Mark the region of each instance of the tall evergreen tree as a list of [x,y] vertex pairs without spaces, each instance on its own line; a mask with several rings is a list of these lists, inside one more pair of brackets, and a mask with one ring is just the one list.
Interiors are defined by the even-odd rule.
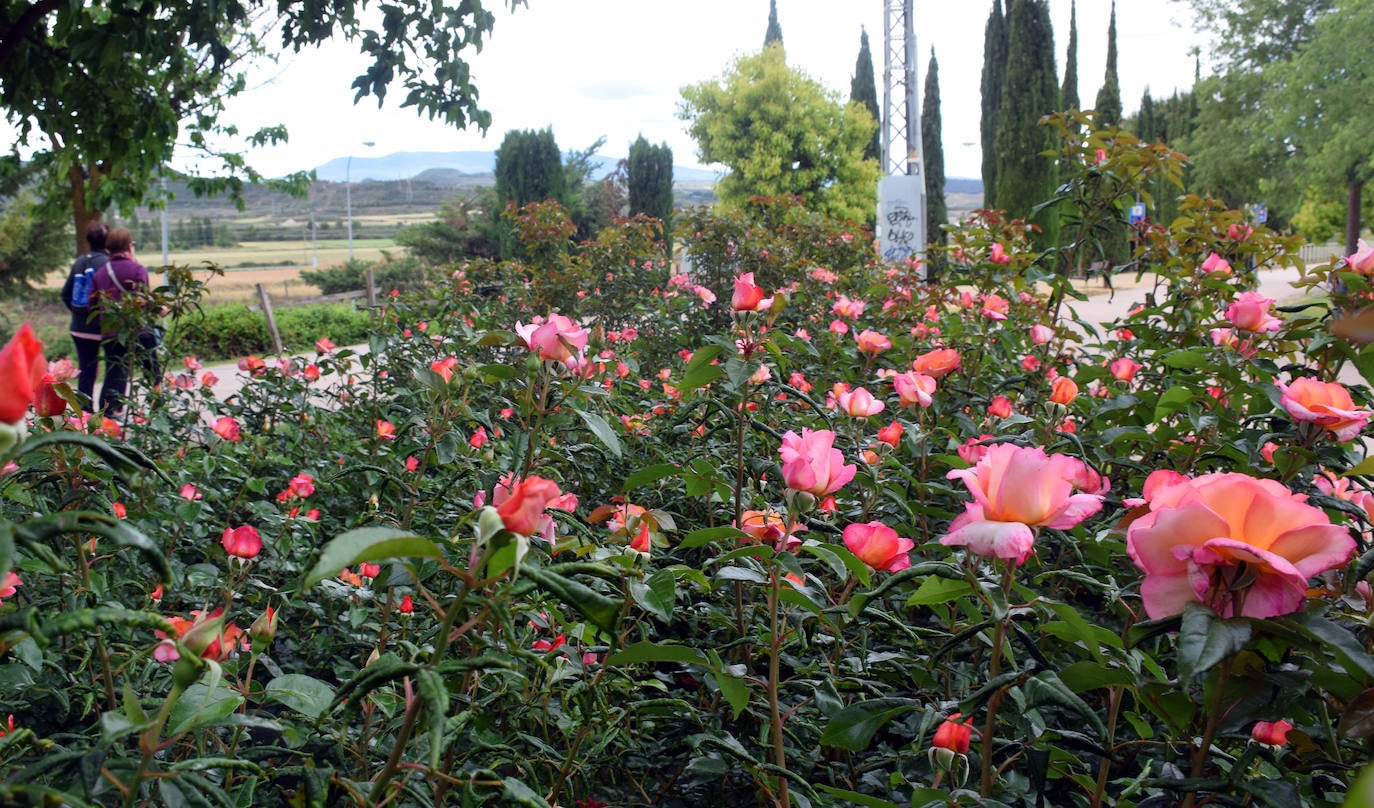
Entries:
[[553,199],[567,205],[567,179],[560,150],[550,127],[543,130],[512,130],[507,133],[496,153],[495,174],[495,188],[499,204],[491,213],[498,223],[501,256],[508,259],[514,255],[516,246],[513,229],[499,217],[506,203],[513,203],[518,207],[531,203]]
[[1135,120],[1133,130],[1137,137],[1150,142],[1156,142],[1162,139],[1156,118],[1153,100],[1147,85],[1143,93],[1138,114]]
[[1078,89],[1078,74],[1077,55],[1078,47],[1076,21],[1076,2],[1071,2],[1071,16],[1064,77],[1061,90],[1060,107],[1065,110],[1076,110],[1080,108],[1080,103]]
[[628,211],[631,216],[641,213],[661,220],[664,224],[664,234],[671,251],[671,222],[673,207],[673,156],[671,148],[665,142],[658,146],[651,145],[641,134],[630,147],[627,162],[627,177]]
[[771,44],[776,42],[781,48],[782,44],[782,34],[778,18],[777,11],[776,0],[770,0],[770,8],[767,28],[764,43],[765,48]]
[[[1033,207],[1050,198],[1055,183],[1054,164],[1042,154],[1053,147],[1053,132],[1038,123],[1040,118],[1055,111],[1059,104],[1059,86],[1055,64],[1053,34],[1047,0],[1014,0],[1007,19],[1008,53],[999,120],[994,145],[997,160],[996,181],[996,205],[1015,217],[1029,218]],[[1043,211],[1035,220],[1042,227],[1041,244],[1054,243],[1055,221],[1051,211]]]
[[981,98],[982,102],[980,128],[982,153],[983,207],[988,208],[998,207],[997,195],[997,179],[998,159],[996,149],[996,136],[999,126],[1004,83],[1006,78],[1008,41],[1006,21],[1002,9],[1002,0],[994,0],[985,28],[984,57],[981,80]]
[[[866,159],[882,160],[881,147],[882,115],[877,97],[875,73],[868,37],[865,30],[861,30],[861,44],[851,85],[850,101],[860,104],[871,113],[878,126],[869,145],[865,149],[864,155]],[[886,172],[888,166],[881,166],[882,171]]]
[[1097,124],[1101,126],[1116,126],[1120,124],[1123,112],[1118,75],[1117,29],[1116,24],[1115,2],[1113,0],[1108,33],[1107,63],[1103,84],[1096,97]]
[[942,134],[941,108],[937,60],[933,46],[926,76],[921,121],[921,136],[924,155],[927,202],[927,217],[926,240],[931,243],[945,244],[948,234],[941,228],[948,223],[948,212],[944,193],[945,175]]

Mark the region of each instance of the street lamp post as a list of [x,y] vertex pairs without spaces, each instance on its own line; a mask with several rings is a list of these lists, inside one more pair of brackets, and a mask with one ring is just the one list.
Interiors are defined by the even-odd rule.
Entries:
[[[350,154],[346,161],[346,180],[345,184],[346,198],[347,237],[348,245],[348,259],[351,263],[354,257],[353,240],[353,227],[351,207],[351,166],[352,154]],[[366,141],[361,144],[366,147],[370,147],[374,145],[374,141]]]

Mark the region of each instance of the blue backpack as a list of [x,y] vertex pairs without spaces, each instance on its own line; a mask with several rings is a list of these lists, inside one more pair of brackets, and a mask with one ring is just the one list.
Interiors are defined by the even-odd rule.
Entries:
[[93,282],[94,268],[86,268],[82,274],[75,277],[72,290],[72,307],[80,309],[89,308]]

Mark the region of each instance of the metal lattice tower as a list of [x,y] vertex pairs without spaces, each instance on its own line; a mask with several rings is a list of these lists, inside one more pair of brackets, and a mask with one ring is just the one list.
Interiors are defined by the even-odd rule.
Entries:
[[882,174],[878,187],[878,216],[879,254],[882,259],[894,263],[918,261],[926,253],[926,197],[916,60],[917,53],[913,9],[914,0],[884,0],[885,55],[883,79],[884,117],[882,124]]
[[884,113],[882,141],[883,159],[883,172],[890,175],[909,174],[924,176],[923,154],[920,129],[919,89],[917,81],[916,40],[914,27],[913,0],[884,0],[885,57],[884,72]]

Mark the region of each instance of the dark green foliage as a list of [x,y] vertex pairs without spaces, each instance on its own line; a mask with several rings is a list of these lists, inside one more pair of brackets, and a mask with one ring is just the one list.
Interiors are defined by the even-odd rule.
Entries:
[[[881,137],[883,119],[877,95],[875,73],[869,41],[866,31],[861,31],[861,45],[856,62],[855,73],[851,82],[850,101],[863,105],[870,113],[879,125],[875,131],[872,139],[864,154],[865,159],[882,160]],[[887,167],[882,165],[882,171],[886,171]]]
[[775,43],[782,48],[782,34],[777,14],[776,0],[770,0],[770,5],[768,22],[764,42],[764,48]]
[[[1058,105],[1058,85],[1054,60],[1053,34],[1046,0],[1020,0],[1012,5],[1008,22],[1008,59],[994,154],[998,162],[996,177],[996,205],[1014,217],[1029,218],[1034,207],[1051,196],[1054,188],[1054,165],[1043,153],[1053,146],[1052,132],[1039,124],[1040,118],[1055,111]],[[1041,226],[1044,243],[1053,243],[1053,219],[1050,211],[1044,211],[1033,220]]]
[[561,154],[551,127],[541,130],[513,130],[507,133],[496,154],[495,173],[497,200],[502,204],[513,201],[516,206],[553,199],[563,202],[568,185]]
[[[260,311],[254,311],[242,304],[209,307],[203,310],[203,317],[181,322],[167,339],[175,339],[181,350],[206,362],[229,360],[251,355],[272,353],[272,344],[265,318]],[[316,340],[326,336],[338,345],[358,344],[366,341],[371,328],[371,315],[350,303],[329,303],[278,309],[273,312],[287,352],[305,352],[311,350]]]
[[1076,18],[1076,2],[1072,2],[1071,7],[1071,13],[1069,34],[1064,75],[1061,91],[1060,107],[1064,110],[1075,110],[1079,108],[1080,101],[1078,91],[1078,61],[1077,57],[1078,45]]
[[66,267],[72,259],[70,227],[60,217],[33,215],[34,197],[31,191],[11,187],[0,191],[0,293],[11,295],[18,291],[31,289],[53,270]]
[[319,288],[322,294],[336,294],[366,289],[365,276],[367,268],[371,265],[375,285],[384,292],[394,289],[415,289],[424,285],[428,278],[425,266],[418,257],[412,255],[397,259],[387,258],[371,263],[356,258],[341,265],[314,270],[301,270],[302,279]]
[[516,245],[511,230],[500,222],[500,213],[508,205],[518,208],[528,204],[553,199],[563,204],[567,199],[568,175],[565,171],[560,151],[550,127],[543,130],[513,130],[507,133],[496,154],[495,175],[498,207],[490,212],[498,226],[500,254],[504,259],[515,255]]
[[927,202],[927,219],[926,238],[929,243],[945,244],[948,236],[942,227],[948,223],[948,211],[944,195],[945,175],[942,134],[941,109],[937,58],[932,48],[925,81],[921,121],[921,140],[924,150],[924,156]]
[[1106,66],[1103,84],[1096,97],[1095,108],[1098,114],[1097,121],[1100,126],[1118,126],[1122,118],[1122,105],[1118,74],[1118,59],[1115,5],[1113,1],[1108,32],[1108,42]]
[[497,255],[497,246],[490,218],[482,215],[483,208],[490,210],[494,203],[494,195],[485,187],[482,194],[444,203],[436,220],[409,225],[397,231],[395,242],[409,251],[410,255],[432,266],[448,266],[466,258],[491,258]]
[[[664,223],[664,233],[671,233],[673,205],[673,152],[666,142],[654,147],[641,135],[629,148],[626,177],[629,216],[643,214],[657,219]],[[671,255],[671,240],[668,248]]]
[[1006,77],[1008,48],[1007,23],[1002,10],[1002,0],[993,0],[993,5],[985,27],[984,54],[981,82],[981,94],[982,104],[980,126],[982,153],[982,176],[984,192],[983,207],[991,209],[999,206],[997,199],[997,181],[998,161],[996,140],[1000,122],[1003,87]]

